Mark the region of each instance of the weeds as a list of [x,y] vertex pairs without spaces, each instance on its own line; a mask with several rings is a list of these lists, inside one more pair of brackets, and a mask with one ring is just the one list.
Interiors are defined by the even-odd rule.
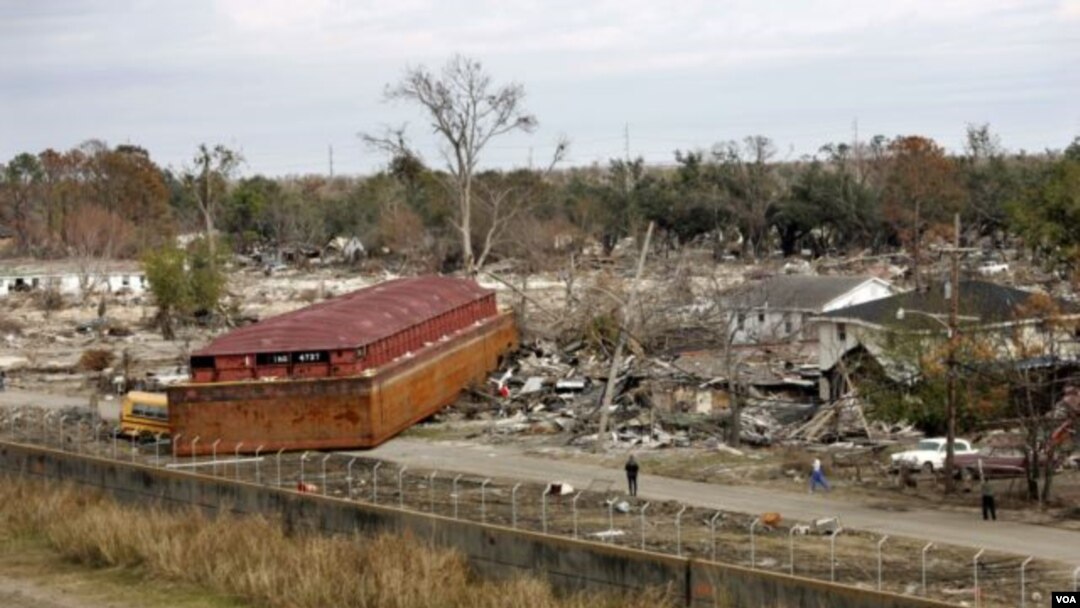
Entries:
[[194,510],[175,511],[127,506],[71,486],[16,480],[0,485],[0,537],[40,537],[67,559],[90,566],[138,569],[151,576],[197,584],[262,606],[306,608],[361,607],[409,608],[531,606],[541,608],[595,608],[605,606],[651,607],[668,605],[659,591],[632,597],[581,595],[557,598],[546,583],[528,577],[505,582],[480,581],[473,577],[463,556],[452,551],[433,548],[415,539],[392,536],[344,538],[302,533],[290,534],[276,521],[256,516],[222,515],[211,519]]

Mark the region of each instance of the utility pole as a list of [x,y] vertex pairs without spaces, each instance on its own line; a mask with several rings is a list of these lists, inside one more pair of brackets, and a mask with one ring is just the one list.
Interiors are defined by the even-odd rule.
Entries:
[[627,302],[623,303],[618,336],[600,406],[600,417],[596,447],[599,451],[606,447],[606,434],[610,407],[613,401],[617,374],[621,363],[622,353],[626,345],[628,330],[631,324],[631,319],[636,303],[638,286],[642,274],[654,227],[654,223],[650,222],[643,242],[635,274],[631,287]]
[[333,179],[334,173],[333,149],[332,145],[328,145],[329,163],[329,177]]
[[954,217],[954,242],[951,254],[950,298],[948,328],[947,395],[946,414],[947,420],[946,453],[944,469],[946,493],[952,493],[955,487],[953,476],[954,468],[954,449],[956,430],[957,407],[956,400],[956,352],[958,344],[959,288],[959,271],[960,237],[961,231],[960,216],[957,212]]

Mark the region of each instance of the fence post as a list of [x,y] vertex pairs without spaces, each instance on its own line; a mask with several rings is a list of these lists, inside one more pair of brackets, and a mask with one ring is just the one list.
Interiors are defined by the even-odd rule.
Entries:
[[63,415],[59,417],[58,425],[59,427],[59,442],[60,450],[63,451],[64,449],[64,423],[67,419],[67,416]]
[[676,523],[677,556],[681,556],[681,517],[688,507],[684,504],[676,514],[675,525]]
[[754,534],[756,526],[760,524],[760,518],[755,518],[751,523],[749,527],[750,544],[751,552],[751,569],[756,568],[756,543],[755,534]]
[[353,456],[350,460],[347,466],[347,474],[346,479],[347,483],[348,499],[352,501],[353,493],[353,477],[352,473],[354,464],[358,458]]
[[136,456],[138,452],[138,443],[136,439],[133,439],[131,442],[130,459],[132,463],[136,463]]
[[217,450],[218,446],[221,442],[221,438],[217,438],[212,444],[212,473],[216,478],[218,469],[217,462]]
[[[194,465],[196,461],[196,446],[200,439],[197,435],[191,442],[191,461]],[[114,447],[115,445],[115,432],[114,434]],[[195,468],[193,466],[193,472],[195,472]]]
[[513,486],[511,493],[512,501],[512,528],[517,530],[517,512],[516,503],[517,505],[516,495],[518,490],[522,484],[521,481]]
[[118,460],[117,453],[117,444],[118,438],[116,432],[112,432],[112,457],[114,460]]
[[1080,567],[1077,567],[1073,573],[1073,577],[1074,591],[1080,591]]
[[583,495],[583,491],[579,491],[572,499],[572,520],[573,524],[572,533],[572,537],[576,539],[578,538],[578,519],[577,502],[579,498]]
[[452,491],[451,495],[453,502],[453,515],[454,519],[458,519],[458,482],[463,475],[459,474],[453,478],[452,483]]
[[614,544],[614,538],[613,513],[614,505],[617,498],[614,497],[606,501],[608,507],[609,523],[609,532],[611,532],[608,539],[609,543]]
[[1033,560],[1033,556],[1028,556],[1022,563],[1020,567],[1020,590],[1021,600],[1020,604],[1021,608],[1025,608],[1026,604],[1026,566]]
[[277,451],[276,456],[276,477],[277,487],[282,487],[281,464],[281,458],[284,448],[282,448]]
[[429,493],[430,511],[433,515],[435,512],[435,479],[438,473],[438,470],[432,472],[429,476]]
[[926,559],[927,551],[934,547],[934,543],[931,542],[924,546],[921,552],[921,563],[922,581],[923,595],[925,598],[928,594],[926,574]]
[[981,592],[979,587],[978,570],[978,565],[979,559],[985,551],[985,549],[980,549],[973,558],[973,574],[975,607],[979,608],[981,601]]
[[47,437],[48,433],[47,426],[48,419],[46,410],[42,410],[42,429],[41,442],[42,446],[47,445]]
[[486,487],[491,481],[491,479],[485,479],[481,484],[481,517],[482,523],[486,523]]
[[322,461],[321,466],[321,475],[322,495],[325,496],[327,495],[327,462],[334,453],[330,453],[325,455]]
[[881,538],[877,544],[877,590],[882,591],[882,571],[883,567],[882,554],[882,548],[884,543],[888,540],[889,536],[887,534]]
[[244,442],[238,442],[235,447],[234,452],[234,465],[235,469],[234,471],[235,475],[234,476],[236,481],[240,481],[240,472],[241,466],[239,460],[239,453]]
[[544,489],[541,497],[542,501],[541,508],[542,530],[545,535],[548,531],[547,514],[547,497],[552,485],[548,484]]
[[299,483],[301,491],[305,483],[305,464],[310,452],[306,451],[301,454],[299,461]]
[[838,526],[831,536],[830,539],[830,578],[831,582],[835,582],[835,567],[836,563],[835,558],[835,547],[836,539],[843,530],[843,526]]
[[382,464],[382,461],[377,461],[373,467],[372,472],[372,500],[373,504],[377,504],[378,496],[377,492],[378,488],[378,480],[377,473]]
[[170,438],[170,448],[172,459],[173,464],[176,464],[178,461],[177,451],[177,447],[181,438],[183,437],[183,433],[179,433],[174,436]]
[[155,434],[155,465],[161,467],[160,451],[161,441],[164,434],[159,432]]
[[404,509],[403,477],[408,467],[403,464],[399,469],[397,477],[398,483],[399,505],[399,509]]
[[789,529],[789,574],[793,576],[795,571],[794,556],[794,539],[797,527],[794,523]]
[[261,444],[256,447],[255,454],[255,482],[257,485],[261,485],[261,464],[260,453],[265,446]]
[[710,518],[709,522],[711,541],[711,560],[715,562],[716,560],[716,549],[717,545],[716,538],[716,520],[722,515],[722,511],[716,511],[714,515]]
[[640,516],[641,538],[641,549],[644,550],[646,543],[646,511],[651,503],[647,502],[641,508]]

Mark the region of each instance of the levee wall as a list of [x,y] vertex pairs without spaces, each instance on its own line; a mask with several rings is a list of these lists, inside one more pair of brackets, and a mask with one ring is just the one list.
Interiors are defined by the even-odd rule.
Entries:
[[570,539],[333,498],[300,494],[287,490],[57,451],[30,445],[0,442],[0,474],[74,483],[105,491],[122,501],[146,505],[196,505],[210,514],[225,511],[281,517],[285,526],[328,533],[405,534],[464,554],[481,577],[503,578],[526,574],[545,577],[560,591],[628,592],[647,587],[664,587],[686,607],[825,608],[927,608],[948,606],[940,602],[865,590],[820,581]]

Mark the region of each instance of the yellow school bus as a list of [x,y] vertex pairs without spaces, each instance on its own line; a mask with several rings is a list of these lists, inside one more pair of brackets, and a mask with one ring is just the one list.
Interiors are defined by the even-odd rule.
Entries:
[[168,436],[169,430],[167,395],[163,393],[154,393],[138,391],[131,391],[124,396],[121,407],[119,433],[134,439],[149,439],[159,434]]

